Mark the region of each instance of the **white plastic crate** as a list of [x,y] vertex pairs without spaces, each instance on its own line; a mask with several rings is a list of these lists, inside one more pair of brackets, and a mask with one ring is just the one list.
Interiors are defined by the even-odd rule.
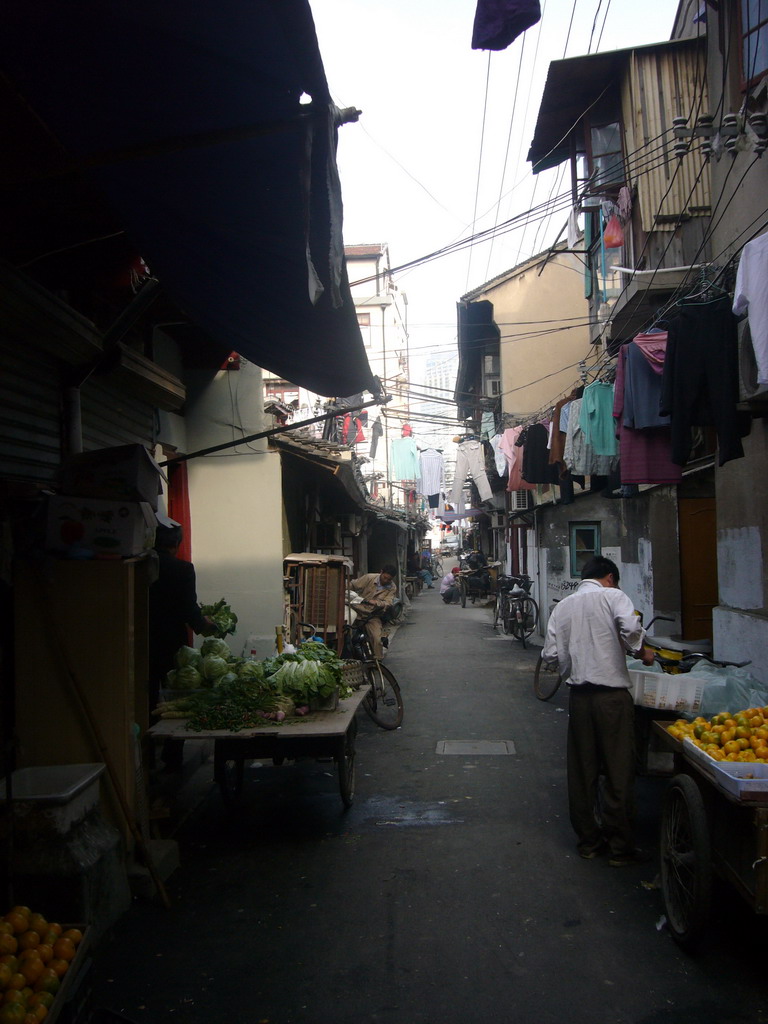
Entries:
[[719,789],[741,801],[768,802],[768,764],[745,762],[724,762],[713,759],[704,751],[686,738],[683,743],[684,752]]
[[637,705],[682,713],[696,713],[700,710],[705,680],[685,674],[671,674],[630,670],[629,674],[632,687],[633,702]]

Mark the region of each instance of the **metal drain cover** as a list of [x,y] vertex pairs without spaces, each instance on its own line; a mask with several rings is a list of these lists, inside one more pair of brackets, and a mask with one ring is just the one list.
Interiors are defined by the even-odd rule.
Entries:
[[481,756],[498,756],[515,754],[515,746],[513,741],[508,740],[498,741],[483,740],[477,741],[446,740],[437,742],[436,753],[440,755]]

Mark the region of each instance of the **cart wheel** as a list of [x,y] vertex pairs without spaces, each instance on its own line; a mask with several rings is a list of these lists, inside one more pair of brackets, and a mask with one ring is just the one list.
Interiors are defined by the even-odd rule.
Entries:
[[683,947],[692,946],[700,937],[709,918],[712,882],[712,870],[709,833],[706,811],[701,793],[695,781],[688,775],[680,774],[672,778],[663,799],[660,842],[661,868],[661,884],[668,925],[675,941]]
[[242,790],[244,770],[244,758],[228,758],[222,757],[215,760],[214,769],[224,803],[229,806],[235,804],[241,796]]
[[544,662],[540,653],[534,673],[534,692],[536,697],[540,700],[545,701],[550,699],[557,691],[561,684],[562,680],[556,664],[548,665]]
[[365,664],[364,670],[369,691],[362,702],[362,706],[372,720],[383,729],[390,730],[397,729],[403,722],[404,706],[398,681],[392,672],[379,661],[373,661]]
[[342,801],[347,808],[351,806],[354,797],[356,768],[355,761],[355,741],[357,730],[357,723],[353,718],[349,728],[340,742],[339,752],[336,757],[338,773],[340,794]]

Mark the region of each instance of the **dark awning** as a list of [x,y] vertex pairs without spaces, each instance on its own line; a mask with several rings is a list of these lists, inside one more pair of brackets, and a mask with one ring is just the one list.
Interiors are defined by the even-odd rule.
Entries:
[[532,172],[537,173],[560,164],[571,157],[571,133],[578,129],[578,144],[583,148],[581,124],[583,117],[606,97],[615,97],[615,109],[619,110],[622,73],[632,52],[665,48],[690,44],[690,40],[681,39],[553,61],[550,63],[533,138],[527,158],[532,165]]
[[[186,0],[80,0],[76,3],[42,5],[31,0],[11,0],[4,6],[0,66],[70,157],[72,174],[86,170],[111,201],[153,272],[186,315],[217,342],[291,381],[325,395],[350,394],[374,387],[344,266],[340,195],[334,158],[339,113],[330,100],[308,0],[232,0],[191,4]],[[299,104],[303,93],[312,104]]]

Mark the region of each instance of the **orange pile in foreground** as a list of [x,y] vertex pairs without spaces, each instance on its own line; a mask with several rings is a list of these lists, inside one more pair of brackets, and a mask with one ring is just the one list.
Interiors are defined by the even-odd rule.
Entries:
[[48,922],[44,916],[24,906],[16,906],[0,919],[0,1024],[35,1024],[45,1019],[83,936],[79,929],[63,929],[60,924]]
[[722,712],[709,720],[699,716],[690,722],[680,718],[666,728],[669,733],[681,741],[686,737],[716,760],[725,761],[768,763],[768,706],[751,708],[735,713]]

